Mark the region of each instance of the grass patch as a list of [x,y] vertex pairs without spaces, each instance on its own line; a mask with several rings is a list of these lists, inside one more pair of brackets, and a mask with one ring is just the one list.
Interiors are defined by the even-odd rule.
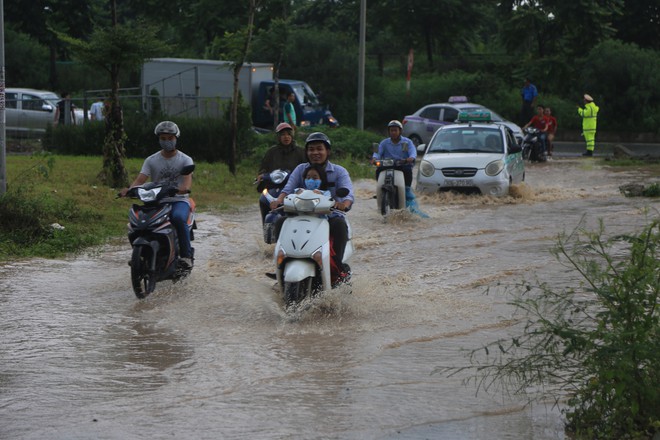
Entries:
[[[0,199],[0,262],[15,258],[38,257],[52,258],[80,250],[85,247],[106,243],[110,239],[124,235],[126,231],[127,211],[133,201],[126,199],[116,199],[118,189],[101,185],[97,178],[102,166],[102,158],[98,156],[63,156],[39,153],[32,155],[7,155],[7,192]],[[254,204],[256,213],[257,194],[253,182],[261,158],[243,160],[237,167],[237,175],[232,175],[224,163],[196,162],[192,194],[199,212],[219,212],[236,209]],[[337,162],[346,167],[354,179],[373,176],[373,171],[365,159],[346,155]],[[126,159],[125,165],[131,180],[138,174],[144,160],[140,159]],[[53,224],[62,225],[64,229],[53,228]]]

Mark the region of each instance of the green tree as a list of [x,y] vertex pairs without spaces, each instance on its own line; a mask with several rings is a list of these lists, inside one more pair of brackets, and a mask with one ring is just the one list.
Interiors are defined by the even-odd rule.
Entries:
[[78,38],[82,38],[92,30],[94,19],[100,11],[102,0],[39,0],[27,2],[19,0],[6,0],[4,4],[5,8],[5,17],[13,24],[14,28],[31,36],[48,47],[50,51],[48,61],[50,76],[49,80],[50,88],[57,90],[59,86],[56,65],[57,60],[69,60],[69,54],[66,47],[57,37],[58,32]]
[[660,40],[655,37],[650,37],[660,35],[660,0],[625,0],[621,15],[614,17],[613,26],[616,30],[616,37],[627,43],[634,43],[641,48],[660,50]]
[[291,38],[292,22],[291,18],[275,18],[270,21],[268,28],[260,30],[255,39],[253,54],[261,61],[268,62],[273,62],[273,68],[274,90],[275,102],[270,104],[274,107],[273,122],[274,126],[279,120],[279,109],[280,99],[279,86],[280,70],[285,57],[287,46]]
[[38,60],[48,60],[48,48],[32,37],[28,34],[8,28],[5,31],[5,42],[6,79],[8,85],[15,87],[23,87],[46,88],[48,83],[48,64],[43,62],[38,62]]
[[103,151],[103,167],[99,177],[107,184],[114,187],[122,187],[128,184],[127,172],[124,166],[126,134],[124,130],[123,115],[118,95],[119,83],[119,76],[122,69],[135,69],[142,65],[145,58],[152,57],[167,48],[157,37],[157,29],[139,22],[124,24],[118,24],[116,14],[116,6],[113,0],[111,4],[113,26],[108,27],[96,28],[87,42],[64,34],[58,34],[62,40],[70,44],[75,56],[87,65],[101,68],[108,72],[111,90],[110,101],[110,109],[106,118],[106,134]]
[[429,67],[433,68],[435,54],[448,55],[464,51],[478,36],[474,31],[485,18],[484,12],[488,9],[483,7],[482,2],[477,2],[457,0],[446,0],[439,4],[422,0],[411,0],[403,2],[396,0],[385,0],[376,3],[368,9],[368,17],[373,17],[379,27],[388,29],[389,33],[405,43],[409,47],[425,47],[426,57]]
[[241,98],[240,95],[239,83],[240,73],[249,55],[254,29],[255,16],[260,4],[259,0],[247,0],[249,6],[247,14],[247,25],[239,31],[232,33],[226,32],[222,40],[216,39],[216,49],[213,51],[222,51],[221,56],[232,63],[233,77],[233,92],[230,113],[231,153],[228,165],[229,169],[232,174],[236,174],[238,131],[238,120],[239,116],[238,111]]
[[[563,51],[571,56],[583,56],[599,43],[613,36],[616,31],[612,24],[614,19],[620,15],[625,0],[577,0],[568,2],[563,0],[506,0],[501,2],[499,7],[503,22],[501,30],[502,37],[508,49],[513,51],[528,50],[533,47],[537,49],[537,56],[542,57],[558,51]],[[526,43],[521,46],[520,42]]]

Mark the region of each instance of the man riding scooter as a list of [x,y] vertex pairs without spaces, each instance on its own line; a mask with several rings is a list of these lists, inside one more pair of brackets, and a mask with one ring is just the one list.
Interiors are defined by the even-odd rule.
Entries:
[[[261,193],[266,185],[264,181],[264,175],[278,169],[290,172],[298,165],[307,161],[305,151],[297,145],[293,136],[293,129],[291,125],[287,123],[280,123],[276,128],[277,143],[267,150],[263,158],[256,178],[257,185],[257,191]],[[259,201],[262,223],[263,224],[270,209],[268,200],[265,196],[261,196]]]
[[[372,164],[379,159],[393,159],[396,161],[405,161],[406,163],[395,168],[404,174],[406,206],[411,212],[416,213],[424,217],[429,217],[419,210],[415,195],[412,189],[413,171],[413,167],[417,156],[417,152],[414,144],[411,139],[401,135],[403,126],[399,120],[393,120],[388,123],[388,131],[389,137],[380,142],[377,152],[374,152],[371,162]],[[376,176],[377,181],[381,170],[377,169]]]
[[[348,211],[354,202],[353,187],[348,171],[340,165],[334,164],[328,160],[331,152],[331,141],[323,132],[313,132],[306,139],[305,149],[309,163],[300,164],[292,172],[286,185],[276,200],[271,203],[270,208],[274,210],[282,204],[287,195],[294,193],[296,189],[305,187],[304,176],[306,168],[313,166],[320,166],[326,173],[329,189],[336,202],[334,208],[343,211]],[[348,226],[343,215],[335,214],[328,219],[330,227],[330,234],[333,239],[334,261],[339,271],[332,284],[344,283],[350,279],[350,267],[343,263],[344,252],[349,238]],[[348,190],[348,195],[341,197],[337,196],[336,191],[341,188]],[[281,227],[281,221],[278,221],[276,237]]]

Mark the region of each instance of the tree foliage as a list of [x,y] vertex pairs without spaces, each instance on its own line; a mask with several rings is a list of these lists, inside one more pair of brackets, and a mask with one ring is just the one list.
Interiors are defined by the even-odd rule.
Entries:
[[126,24],[115,24],[108,27],[96,28],[88,40],[77,39],[65,34],[59,34],[60,39],[70,44],[75,54],[83,63],[101,68],[107,72],[111,92],[109,105],[110,109],[106,116],[106,137],[104,143],[103,166],[100,176],[105,183],[114,187],[122,187],[128,184],[127,172],[124,166],[126,136],[123,124],[123,114],[118,96],[119,82],[119,76],[122,69],[134,69],[141,65],[144,59],[152,56],[165,48],[164,44],[156,37],[157,29],[139,22]]
[[[648,57],[649,65],[654,65],[659,49],[660,4],[660,0],[519,0],[445,1],[439,4],[422,0],[398,1],[367,2],[367,94],[376,99],[376,103],[365,102],[365,108],[379,105],[378,93],[368,93],[388,81],[395,85],[405,77],[407,51],[414,49],[413,88],[423,75],[476,74],[496,81],[501,90],[492,91],[493,96],[506,98],[497,109],[510,108],[511,97],[515,100],[524,77],[531,77],[539,89],[543,101],[559,107],[560,129],[572,127],[574,120],[573,103],[584,93],[596,94],[597,102],[603,103],[599,126],[601,130],[642,130],[658,132],[659,108],[654,104],[655,84],[646,78],[654,75],[644,70],[638,78],[637,64],[642,56]],[[246,61],[272,62],[281,71],[278,76],[303,79],[322,95],[342,124],[352,124],[356,119],[356,88],[360,0],[272,0],[257,4],[253,16],[255,40]],[[8,52],[9,59],[16,62],[7,69],[14,86],[47,86],[55,91],[60,89],[57,73],[64,69],[55,62],[75,59],[69,47],[57,36],[65,34],[86,42],[96,28],[106,28],[111,22],[106,0],[5,0],[8,47],[25,46],[37,57],[16,58]],[[218,59],[228,36],[240,34],[245,27],[250,9],[250,1],[174,0],[168,2],[116,0],[119,22],[141,22],[157,27],[156,38],[169,44],[154,56]],[[403,117],[400,107],[427,105],[429,98],[419,101],[415,99],[379,109],[393,117]],[[137,68],[122,78],[122,87],[138,85],[139,73]],[[632,60],[636,67],[607,62],[610,49],[619,57]],[[88,82],[76,88],[72,75],[67,75],[67,89],[74,91],[90,86]],[[637,90],[644,87],[649,91],[640,102]],[[615,50],[616,42],[627,43]],[[638,112],[618,110],[636,108]]]

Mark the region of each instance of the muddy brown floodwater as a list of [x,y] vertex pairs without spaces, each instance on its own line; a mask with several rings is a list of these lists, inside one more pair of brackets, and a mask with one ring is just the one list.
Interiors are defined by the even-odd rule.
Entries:
[[160,283],[154,295],[140,302],[132,294],[127,263],[131,250],[124,240],[61,260],[27,260],[0,267],[0,359],[0,438],[13,439],[465,439],[564,439],[560,409],[540,403],[525,408],[521,397],[482,393],[462,383],[463,377],[431,374],[438,365],[466,365],[465,350],[509,334],[512,310],[504,293],[483,294],[487,287],[535,278],[558,287],[575,283],[577,276],[555,262],[549,251],[559,233],[574,229],[582,219],[592,229],[603,219],[609,232],[628,232],[646,223],[648,207],[658,215],[658,201],[622,197],[618,185],[658,179],[635,171],[616,172],[588,159],[565,159],[528,167],[526,181],[506,199],[444,195],[421,195],[420,206],[431,218],[423,220],[404,212],[395,213],[386,221],[377,213],[373,180],[355,181],[357,200],[350,217],[356,247],[352,295],[340,289],[317,300],[303,313],[285,314],[271,280],[263,274],[272,270],[272,247],[262,242],[257,204],[247,209],[220,215],[200,214],[196,236],[196,266],[191,277],[180,284]]

